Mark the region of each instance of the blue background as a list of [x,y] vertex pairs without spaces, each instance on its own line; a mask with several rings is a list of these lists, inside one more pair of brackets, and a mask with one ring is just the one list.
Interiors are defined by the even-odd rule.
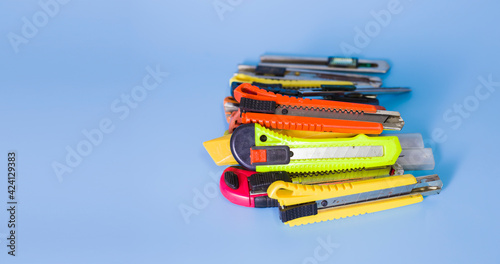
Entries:
[[[498,263],[500,238],[498,195],[499,180],[497,166],[500,145],[497,136],[499,91],[491,92],[488,98],[480,101],[475,94],[480,77],[500,83],[500,30],[498,26],[499,1],[399,1],[401,12],[392,15],[389,24],[382,27],[354,56],[369,59],[387,59],[393,67],[384,80],[386,86],[409,86],[414,90],[411,95],[381,97],[385,108],[401,112],[406,124],[402,132],[419,132],[434,149],[436,170],[446,185],[440,195],[426,198],[422,203],[393,210],[295,228],[281,224],[276,209],[253,209],[234,206],[214,190],[223,167],[217,167],[202,146],[202,142],[220,136],[227,127],[223,114],[222,99],[229,93],[228,80],[241,62],[256,63],[261,53],[318,56],[342,55],[341,42],[355,46],[356,27],[363,31],[376,20],[370,13],[387,9],[388,1],[313,2],[309,1],[220,1],[227,9],[219,17],[212,0],[191,1],[72,1],[66,4],[38,30],[36,35],[19,45],[17,54],[8,37],[10,33],[22,36],[23,16],[29,20],[42,9],[37,1],[1,1],[0,6],[0,121],[0,154],[4,177],[0,177],[0,204],[7,202],[7,151],[16,150],[18,157],[18,245],[16,258],[7,255],[7,210],[0,210],[0,263],[235,263],[395,263]],[[51,166],[56,162],[64,164],[68,147],[75,149],[85,138],[81,131],[96,129],[105,118],[111,120],[114,129],[74,168],[59,179]],[[124,118],[110,109],[113,102],[130,93],[148,73],[146,68],[158,66],[170,74]],[[335,250],[320,250],[320,259],[313,259],[321,240],[336,243]],[[470,105],[463,116],[455,112],[453,106],[464,102]],[[185,219],[178,208],[191,207],[194,213]],[[454,121],[444,119],[445,112],[454,117]],[[433,139],[433,133],[444,134]]]

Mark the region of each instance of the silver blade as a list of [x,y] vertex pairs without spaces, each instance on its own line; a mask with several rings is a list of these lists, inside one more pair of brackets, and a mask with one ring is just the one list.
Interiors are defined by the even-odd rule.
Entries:
[[419,193],[423,195],[423,196],[427,196],[437,194],[439,194],[442,188],[443,184],[438,175],[434,174],[435,175],[430,175],[426,176],[416,177],[417,181],[417,184],[415,184],[412,193]]
[[383,146],[349,146],[347,147],[330,147],[308,148],[291,148],[290,150],[293,154],[290,159],[292,160],[315,159],[347,158],[374,157],[382,157],[384,154],[384,150]]
[[401,130],[404,125],[404,122],[399,113],[394,111],[377,110],[376,113],[367,113],[356,111],[337,109],[313,108],[282,105],[277,105],[275,112],[276,115],[283,115],[298,116],[322,118],[359,121],[382,123],[385,129],[390,130]]
[[225,104],[224,102],[224,111],[227,112],[233,112],[239,110],[239,103],[226,102]]
[[442,187],[442,182],[438,176],[439,175],[430,175],[428,176],[416,177],[417,183],[415,184],[391,188],[356,194],[316,201],[318,209],[325,209],[333,207],[376,200],[404,195],[414,193],[419,193],[425,196],[439,193]]
[[374,119],[384,120],[382,118],[386,117],[385,121],[378,123],[382,123],[385,130],[398,130],[398,131],[402,129],[404,125],[404,122],[400,115],[400,113],[395,111],[377,110],[376,113],[364,113],[365,116],[369,116],[374,117]]

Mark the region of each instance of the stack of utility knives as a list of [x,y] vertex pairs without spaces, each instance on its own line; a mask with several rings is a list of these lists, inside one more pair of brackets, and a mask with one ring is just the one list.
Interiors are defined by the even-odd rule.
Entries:
[[416,177],[404,171],[433,170],[435,165],[432,150],[424,147],[422,136],[418,133],[406,134],[399,133],[381,134],[384,130],[400,131],[405,124],[399,112],[387,110],[379,104],[378,96],[389,93],[408,93],[411,89],[399,87],[392,88],[382,87],[382,80],[376,75],[385,73],[390,69],[386,61],[336,57],[321,58],[274,56],[261,56],[259,65],[238,65],[238,72],[230,80],[231,96],[224,99],[225,114],[229,125],[224,136],[203,143],[217,165],[240,165],[228,167],[221,176],[220,189],[223,195],[234,204],[250,207],[277,207],[282,221],[286,224],[293,226],[342,218],[389,209],[421,202],[424,196],[440,193],[442,182],[437,175]]

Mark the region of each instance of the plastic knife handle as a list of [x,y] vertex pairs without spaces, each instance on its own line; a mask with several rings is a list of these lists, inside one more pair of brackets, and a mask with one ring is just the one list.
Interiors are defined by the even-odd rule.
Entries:
[[423,196],[420,194],[411,194],[383,199],[359,203],[343,206],[336,207],[329,209],[321,210],[315,215],[308,216],[295,219],[286,222],[284,223],[290,226],[295,226],[308,224],[331,220],[349,217],[391,209],[417,203],[423,201]]
[[242,113],[240,119],[243,124],[253,123],[257,123],[265,127],[275,129],[298,130],[328,132],[347,133],[360,134],[381,134],[384,128],[382,123],[348,120],[333,119],[310,117],[294,116],[276,115],[272,114],[254,113],[246,112],[248,113]]
[[[236,128],[231,135],[230,144],[231,153],[236,161],[242,166],[249,170],[255,170],[259,172],[275,171],[298,172],[328,171],[370,168],[393,165],[401,153],[401,149],[398,138],[394,136],[390,137],[370,137],[363,134],[359,134],[353,137],[343,138],[304,138],[292,137],[272,131],[256,123],[244,124]],[[360,146],[376,147],[384,149],[382,155],[368,156],[362,155],[355,157],[348,156],[331,158],[318,155],[309,157],[288,159],[285,154],[284,147],[290,148],[288,157],[292,158],[291,150],[297,148],[323,148],[350,147]],[[280,149],[273,149],[278,146]],[[268,148],[270,152],[266,151]],[[274,157],[272,153],[276,154]]]
[[329,185],[304,185],[281,181],[276,181],[270,185],[267,191],[270,198],[277,199],[281,206],[287,206],[338,197],[355,194],[379,190],[414,184],[417,182],[414,176],[408,174],[367,180]]

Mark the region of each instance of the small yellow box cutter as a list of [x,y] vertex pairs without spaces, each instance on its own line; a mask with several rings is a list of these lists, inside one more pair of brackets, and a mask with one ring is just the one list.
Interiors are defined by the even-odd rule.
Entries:
[[269,197],[278,200],[281,220],[286,224],[293,226],[331,220],[380,211],[417,203],[422,201],[424,196],[438,194],[441,190],[443,184],[438,175],[416,177],[409,175],[404,175],[385,177],[327,185],[304,185],[281,181],[276,181],[269,186],[267,193]]

